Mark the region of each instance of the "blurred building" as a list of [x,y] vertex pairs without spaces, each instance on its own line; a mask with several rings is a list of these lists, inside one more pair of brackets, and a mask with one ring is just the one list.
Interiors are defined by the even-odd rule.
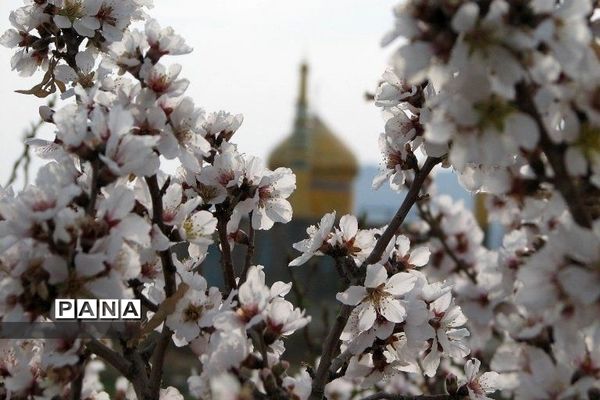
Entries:
[[311,220],[318,220],[323,214],[336,210],[339,216],[353,212],[354,206],[354,188],[353,184],[358,171],[358,163],[356,157],[340,138],[333,133],[317,115],[310,110],[307,97],[308,76],[309,70],[307,63],[303,63],[300,68],[299,91],[296,107],[296,113],[291,134],[273,150],[269,158],[269,168],[288,167],[292,169],[297,179],[297,186],[296,190],[290,199],[294,212],[294,219]]

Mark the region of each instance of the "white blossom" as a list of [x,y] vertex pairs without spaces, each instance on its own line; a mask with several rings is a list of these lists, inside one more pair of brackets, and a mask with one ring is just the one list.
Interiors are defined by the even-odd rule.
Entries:
[[379,264],[367,265],[367,273],[364,286],[351,286],[344,292],[340,293],[335,297],[342,303],[355,306],[359,305],[356,310],[359,316],[359,321],[358,325],[359,333],[370,329],[378,316],[385,318],[388,322],[399,323],[403,322],[406,316],[406,311],[399,298],[408,292],[413,288],[416,278],[408,273],[398,273],[388,278],[388,274],[383,266]]

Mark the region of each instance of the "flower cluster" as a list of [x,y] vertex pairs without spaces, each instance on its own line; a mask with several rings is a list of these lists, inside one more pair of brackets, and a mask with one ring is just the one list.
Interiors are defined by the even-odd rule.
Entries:
[[561,143],[567,150],[555,155],[573,177],[589,177],[595,183],[597,167],[598,108],[593,99],[598,90],[600,65],[594,49],[595,37],[592,2],[586,0],[555,3],[547,1],[525,3],[501,0],[478,2],[468,0],[455,2],[417,0],[402,3],[395,10],[396,24],[383,43],[392,43],[399,37],[405,39],[392,59],[393,70],[388,72],[378,94],[380,104],[390,107],[389,100],[408,102],[415,88],[433,85],[437,93],[426,97],[425,113],[420,113],[419,122],[423,125],[426,154],[434,155],[446,146],[450,164],[461,174],[472,174],[473,168],[482,174],[478,187],[511,187],[504,181],[519,167],[536,157],[536,148]]
[[[294,246],[303,252],[302,261],[315,254],[326,254],[336,259],[337,263],[343,265],[339,272],[349,280],[364,283],[351,285],[344,291],[337,294],[337,301],[353,308],[340,337],[342,342],[339,362],[332,372],[337,373],[347,362],[347,366],[341,370],[342,376],[326,385],[326,393],[334,399],[340,388],[354,388],[356,384],[361,391],[378,384],[393,381],[405,373],[415,374],[420,372],[430,377],[435,376],[443,356],[462,360],[470,351],[466,342],[469,332],[464,326],[467,320],[452,295],[452,285],[441,282],[430,283],[419,269],[429,263],[430,253],[426,246],[416,246],[411,249],[410,239],[403,235],[394,236],[378,262],[364,266],[365,258],[357,260],[355,254],[361,250],[361,243],[373,243],[370,247],[363,249],[371,253],[378,237],[382,234],[382,230],[357,230],[355,217],[345,216],[340,219],[340,227],[332,231],[334,214],[324,216],[319,227],[308,228],[309,238]],[[353,253],[348,243],[355,237],[360,238]],[[299,264],[296,259],[290,265]]]
[[[387,179],[393,190],[399,191],[403,188],[406,178],[412,178],[414,171],[418,166],[416,150],[422,147],[424,130],[420,121],[422,112],[426,113],[425,105],[427,99],[434,95],[432,84],[425,83],[420,85],[413,85],[399,78],[392,69],[388,69],[383,76],[383,80],[377,90],[375,97],[375,104],[382,108],[385,121],[385,131],[379,136],[379,146],[383,156],[383,161],[380,169],[380,173],[373,181],[373,188],[378,189]],[[433,155],[436,149],[432,148],[428,154]]]
[[[288,223],[293,215],[288,198],[295,188],[295,177],[289,168],[267,169],[260,159],[241,153],[231,141],[243,118],[226,112],[206,113],[184,94],[190,82],[180,76],[181,66],[163,64],[165,56],[186,54],[192,50],[171,28],[161,28],[158,22],[148,18],[143,30],[129,30],[132,21],[145,18],[143,1],[66,0],[62,1],[36,1],[11,13],[13,28],[2,35],[2,44],[18,48],[12,65],[23,74],[32,74],[39,66],[47,71],[43,83],[30,94],[41,96],[60,88],[64,104],[56,109],[40,108],[43,120],[55,126],[54,140],[33,139],[28,143],[48,162],[39,172],[35,183],[16,193],[7,187],[0,195],[1,230],[0,317],[3,322],[41,322],[53,319],[55,298],[141,298],[147,307],[148,326],[129,339],[154,338],[153,329],[168,340],[156,345],[155,357],[164,357],[164,347],[170,341],[195,348],[204,369],[200,381],[210,396],[210,379],[253,358],[258,368],[272,369],[285,349],[282,339],[306,325],[311,318],[283,298],[291,286],[278,282],[268,288],[261,267],[247,265],[247,273],[237,278],[228,270],[226,290],[209,286],[199,270],[217,236],[222,253],[236,244],[251,246],[240,222],[249,219],[249,230],[270,228],[277,222]],[[8,397],[34,395],[43,398],[67,395],[77,388],[69,382],[84,376],[80,389],[89,400],[108,397],[83,368],[94,345],[113,353],[105,344],[92,344],[76,337],[58,342],[15,341],[3,357],[2,387]],[[165,399],[182,398],[176,388],[160,389],[160,381],[148,385],[121,369],[134,396],[143,399],[147,390]],[[280,368],[276,374],[281,392],[293,391],[293,380]],[[176,175],[169,175],[161,169],[161,158],[180,161]],[[179,243],[185,244],[183,255],[172,250]],[[153,365],[165,362],[153,358]],[[260,378],[252,384],[262,387]]]
[[323,216],[318,226],[312,225],[307,228],[308,238],[294,244],[294,248],[302,253],[300,256],[290,262],[289,266],[296,266],[304,264],[311,258],[316,255],[328,255],[339,258],[349,256],[355,264],[360,265],[366,258],[374,247],[376,241],[375,236],[377,230],[367,230],[359,229],[357,217],[350,215],[345,215],[340,218],[338,227],[334,229],[336,215],[335,211]]
[[[196,294],[186,294],[184,302],[179,302],[176,311],[168,317],[167,322],[175,330],[175,334],[187,332],[186,342],[191,340],[191,347],[198,356],[204,367],[200,375],[190,377],[188,381],[191,393],[199,398],[219,398],[221,388],[215,392],[215,388],[231,368],[236,368],[242,363],[250,360],[263,366],[263,376],[255,383],[262,385],[264,380],[271,379],[282,380],[275,392],[287,393],[292,385],[291,391],[303,389],[294,387],[290,376],[281,376],[280,365],[280,356],[285,350],[283,339],[310,322],[310,317],[306,316],[304,311],[294,307],[292,303],[283,298],[291,290],[291,284],[276,282],[269,287],[265,282],[265,274],[262,266],[252,266],[249,270],[245,281],[239,287],[237,294],[237,301],[233,304],[218,305]],[[242,386],[239,382],[226,389],[239,396]],[[216,289],[215,301],[220,302],[220,293]],[[307,387],[310,393],[310,378]],[[213,329],[200,329],[204,327]],[[307,386],[305,379],[303,385]]]
[[[388,179],[392,190],[410,189],[421,170],[417,148],[428,158],[441,158],[442,164],[457,171],[461,183],[468,191],[489,193],[478,206],[486,209],[477,219],[463,205],[428,188],[432,198],[416,200],[420,219],[409,232],[412,241],[424,241],[430,253],[429,262],[413,263],[410,255],[385,263],[389,280],[401,273],[420,274],[453,285],[447,290],[468,319],[456,318],[472,335],[460,336],[473,355],[502,375],[487,373],[478,378],[479,360],[469,361],[465,366],[465,387],[446,380],[448,392],[484,399],[488,390],[503,387],[503,396],[522,399],[562,397],[589,398],[599,387],[596,363],[598,324],[591,315],[598,312],[597,217],[598,104],[594,100],[600,82],[597,6],[589,1],[552,2],[415,0],[403,2],[394,9],[396,24],[382,44],[399,43],[374,97],[376,105],[382,108],[386,128],[379,141],[383,156],[382,173],[373,181],[376,188]],[[391,393],[422,393],[428,382],[397,370],[438,366],[436,351],[446,353],[446,346],[433,347],[423,360],[411,365],[414,354],[410,303],[418,284],[403,296],[392,296],[387,290],[387,280],[367,281],[363,290],[349,289],[338,298],[351,304],[366,291],[382,304],[393,301],[403,305],[407,316],[395,330],[401,362],[390,368],[398,357],[390,349],[391,339],[378,354],[372,352],[372,338],[361,343],[370,296],[358,302],[361,315],[350,316],[360,340],[348,343],[348,349],[364,346],[363,353],[348,365],[349,376],[329,384],[330,396],[351,399],[358,384],[371,383],[367,365],[379,366],[377,378],[397,375],[379,388]],[[488,249],[490,229],[486,217],[506,232],[499,249]],[[375,319],[374,339],[390,322],[388,307]],[[441,362],[439,370],[462,376],[451,364]],[[429,334],[423,338],[442,344],[441,337]],[[460,346],[448,351],[464,356]],[[425,265],[420,273],[413,268]],[[422,336],[427,330],[416,328]]]

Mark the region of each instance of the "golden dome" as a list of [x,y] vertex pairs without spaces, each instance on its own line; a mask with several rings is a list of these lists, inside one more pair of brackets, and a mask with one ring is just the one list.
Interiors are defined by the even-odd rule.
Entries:
[[341,140],[317,117],[313,117],[312,120],[313,127],[312,128],[313,142],[310,148],[311,162],[313,170],[323,170],[331,172],[339,172],[354,176],[358,170],[358,163],[356,158],[352,151],[347,147],[345,143]]
[[[306,154],[307,162],[311,170],[323,172],[329,174],[339,173],[352,176],[356,175],[358,168],[358,163],[356,157],[346,144],[331,131],[319,117],[315,116],[309,118],[307,125],[307,140],[308,144]],[[289,167],[293,169],[299,154],[303,149],[299,146],[293,136],[294,135],[290,135],[274,149],[269,158],[269,166],[273,169],[279,167]]]
[[306,91],[307,85],[308,65],[302,64],[300,71],[300,87],[293,130],[289,136],[273,150],[269,158],[269,168],[290,167],[296,175],[297,188],[290,199],[296,217],[312,219],[318,219],[325,213],[336,210],[340,216],[353,211],[353,180],[358,171],[357,159],[349,148],[315,115],[309,115],[308,111]]

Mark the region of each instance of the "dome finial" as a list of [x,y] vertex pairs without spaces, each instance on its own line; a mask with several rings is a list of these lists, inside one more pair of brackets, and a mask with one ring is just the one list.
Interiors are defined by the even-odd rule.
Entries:
[[306,61],[302,61],[300,68],[300,84],[298,101],[298,105],[305,106],[307,105],[307,89],[308,71],[309,67]]

